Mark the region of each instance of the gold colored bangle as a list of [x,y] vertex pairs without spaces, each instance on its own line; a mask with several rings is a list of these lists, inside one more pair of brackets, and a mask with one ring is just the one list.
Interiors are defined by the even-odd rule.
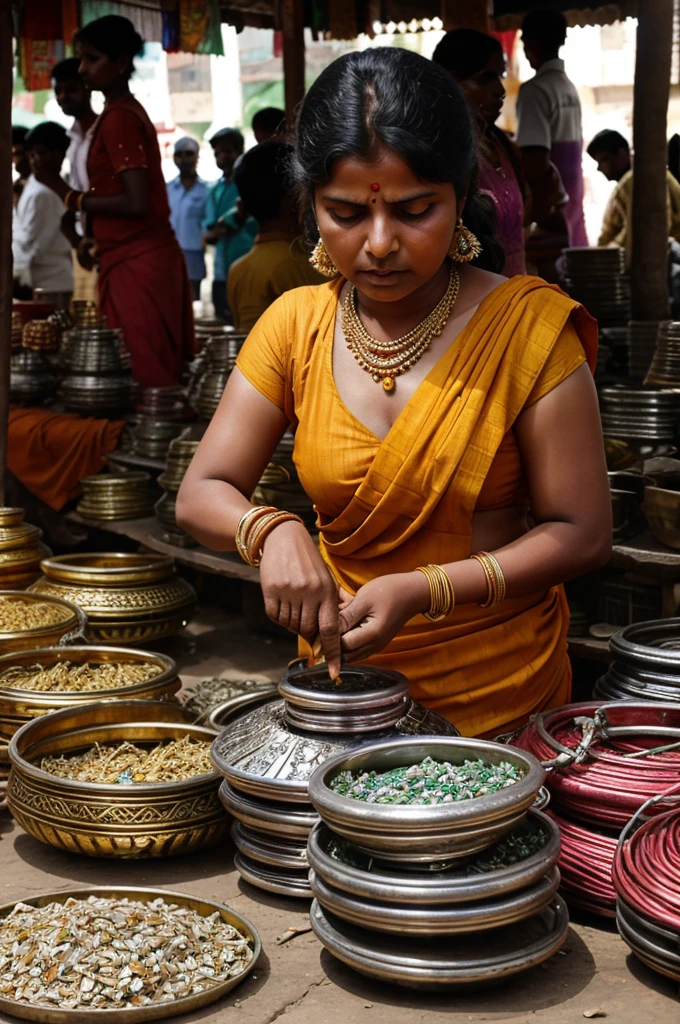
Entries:
[[70,198],[73,194],[74,190],[68,190],[63,199],[63,203],[67,210],[70,210],[69,204]]
[[485,602],[480,602],[480,608],[489,608],[505,599],[506,593],[506,584],[503,572],[496,558],[487,552],[479,552],[470,556],[482,566],[487,582],[487,598]]
[[270,533],[276,528],[286,522],[296,522],[304,525],[300,517],[293,513],[281,510],[281,512],[265,517],[256,524],[257,533],[249,543],[249,552],[256,565],[260,564],[263,553],[263,546]]
[[429,565],[418,567],[416,571],[423,573],[428,581],[430,592],[430,610],[422,614],[430,621],[438,621],[448,616],[455,606],[455,595],[452,583],[448,575],[440,565]]
[[86,193],[82,191],[78,193],[78,196],[76,202],[76,208],[78,212],[82,212],[82,204]]
[[235,538],[237,549],[242,558],[247,564],[251,564],[248,549],[248,535],[253,522],[261,517],[277,510],[272,506],[253,506],[241,517],[236,530]]

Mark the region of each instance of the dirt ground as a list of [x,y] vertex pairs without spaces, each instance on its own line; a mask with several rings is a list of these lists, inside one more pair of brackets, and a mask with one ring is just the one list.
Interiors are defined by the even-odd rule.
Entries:
[[[157,861],[116,862],[76,857],[41,845],[4,816],[0,820],[0,903],[76,886],[121,884],[169,888],[225,902],[250,919],[260,933],[264,950],[251,976],[220,1003],[176,1021],[205,1021],[214,1024],[350,1024],[443,1024],[453,1018],[464,1022],[511,1021],[521,1024],[572,1024],[597,1015],[614,1024],[670,1024],[680,1020],[680,992],[676,984],[651,972],[631,955],[611,924],[581,915],[574,919],[564,949],[548,962],[506,984],[474,991],[429,995],[374,982],[343,966],[326,952],[310,932],[279,946],[275,940],[291,926],[306,927],[308,903],[267,895],[240,881],[233,867],[231,846],[200,855]],[[242,620],[212,610],[202,613],[190,629],[190,636],[175,640],[167,649],[178,661],[185,685],[216,674],[227,677],[276,678],[294,650],[288,641],[271,640],[249,634]],[[12,1019],[0,1015],[0,1021],[10,1024]]]

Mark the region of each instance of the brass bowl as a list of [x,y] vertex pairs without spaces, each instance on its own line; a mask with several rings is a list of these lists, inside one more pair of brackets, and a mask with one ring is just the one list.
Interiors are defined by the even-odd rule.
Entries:
[[0,589],[24,590],[40,576],[40,562],[43,558],[51,556],[52,552],[41,540],[42,531],[37,527],[25,522],[23,509],[17,508],[0,507]]
[[645,490],[644,511],[650,531],[657,540],[673,549],[680,549],[680,491],[651,486],[647,486]]
[[155,554],[90,553],[64,555],[45,560],[40,564],[44,574],[29,590],[34,593],[51,595],[69,600],[83,609],[88,617],[88,632],[92,642],[133,644],[153,642],[176,633],[189,622],[196,600],[195,591],[187,581],[175,575],[174,561],[167,556]]
[[[226,905],[172,890],[119,886],[102,887],[61,890],[22,899],[21,903],[40,908],[51,903],[65,903],[69,898],[86,899],[91,896],[103,898],[126,898],[149,903],[159,898],[169,903],[190,908],[205,917],[218,913],[223,921],[237,929],[249,942],[253,950],[253,957],[249,965],[238,975],[196,994],[180,997],[171,1003],[165,1002],[145,1007],[107,1010],[77,1010],[18,1002],[0,995],[0,1011],[14,1017],[38,1021],[42,1024],[90,1024],[110,1020],[120,1024],[131,1024],[175,1016],[197,1010],[219,1000],[246,978],[256,964],[261,952],[261,942],[258,932],[249,920]],[[9,916],[17,901],[0,906],[0,919]]]
[[[2,759],[2,742],[8,743],[16,731],[27,722],[51,711],[101,700],[130,699],[173,700],[182,686],[174,661],[164,654],[121,648],[83,645],[83,646],[39,648],[0,656],[0,763]],[[127,663],[152,662],[160,669],[159,674],[146,681],[108,690],[84,691],[38,691],[25,688],[12,688],[2,678],[2,674],[9,668],[39,664],[47,668],[64,661],[75,663]]]
[[63,609],[64,615],[63,621],[16,632],[0,632],[0,655],[40,647],[48,647],[67,640],[72,633],[75,637],[75,630],[82,631],[86,626],[86,617],[82,610],[63,598],[51,595],[33,594],[29,591],[0,590],[0,601],[16,600],[29,603],[46,603]]
[[43,756],[79,752],[98,742],[103,744],[126,740],[138,743],[154,743],[188,736],[213,741],[214,731],[188,723],[180,706],[158,701],[134,700],[108,700],[55,711],[23,726],[10,740],[9,755],[12,765],[8,787],[8,805],[21,828],[42,842],[67,851],[95,857],[148,858],[195,852],[226,838],[228,821],[218,796],[220,777],[215,770],[177,782],[147,783],[124,785],[79,782],[54,776],[36,766]]

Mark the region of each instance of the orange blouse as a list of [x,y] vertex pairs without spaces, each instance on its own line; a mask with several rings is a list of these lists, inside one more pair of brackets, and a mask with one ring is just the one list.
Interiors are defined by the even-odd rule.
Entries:
[[[526,502],[526,484],[513,428],[518,415],[577,369],[587,358],[592,368],[596,351],[596,324],[583,309],[557,289],[536,278],[518,276],[502,283],[481,302],[473,317],[412,395],[383,440],[352,416],[337,391],[332,370],[332,355],[341,281],[289,291],[275,302],[252,329],[236,364],[253,386],[285,413],[296,428],[294,459],[302,484],[315,505],[320,531],[320,551],[335,579],[352,594],[374,577],[413,570],[422,564],[444,564],[470,557],[474,512]],[[456,606],[445,620],[433,623],[419,615],[406,624],[384,651],[368,660],[373,664],[401,671],[408,677],[413,697],[452,720],[466,735],[488,734],[513,727],[535,711],[568,701],[571,677],[566,648],[568,610],[561,586],[543,592],[510,599],[487,610],[475,605]]]

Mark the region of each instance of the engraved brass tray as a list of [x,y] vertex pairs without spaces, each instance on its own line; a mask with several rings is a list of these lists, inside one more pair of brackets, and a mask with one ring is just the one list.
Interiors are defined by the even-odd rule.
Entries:
[[81,705],[47,714],[22,727],[10,741],[9,754],[12,765],[8,787],[8,804],[20,827],[42,842],[72,852],[95,857],[146,858],[196,852],[225,838],[228,822],[218,796],[219,776],[213,771],[176,782],[145,783],[125,785],[90,783],[60,778],[37,767],[42,756],[80,752],[98,742],[104,744],[128,740],[135,743],[152,743],[189,736],[206,740],[213,740],[214,732],[187,722],[180,706],[159,701],[117,700]]
[[172,890],[135,887],[111,886],[105,887],[71,889],[33,896],[0,906],[0,918],[5,918],[19,901],[31,906],[41,907],[51,903],[64,903],[70,898],[85,899],[91,896],[103,898],[125,898],[145,902],[161,898],[167,902],[187,907],[206,917],[218,912],[222,920],[242,933],[253,948],[253,959],[241,974],[200,993],[179,998],[173,1002],[135,1008],[100,1010],[79,1010],[52,1008],[46,1006],[17,1002],[0,995],[0,1011],[14,1017],[37,1021],[41,1024],[93,1024],[110,1021],[120,1024],[128,1024],[161,1019],[197,1010],[219,1000],[244,980],[256,964],[261,952],[261,940],[253,924],[239,913],[226,905]]

